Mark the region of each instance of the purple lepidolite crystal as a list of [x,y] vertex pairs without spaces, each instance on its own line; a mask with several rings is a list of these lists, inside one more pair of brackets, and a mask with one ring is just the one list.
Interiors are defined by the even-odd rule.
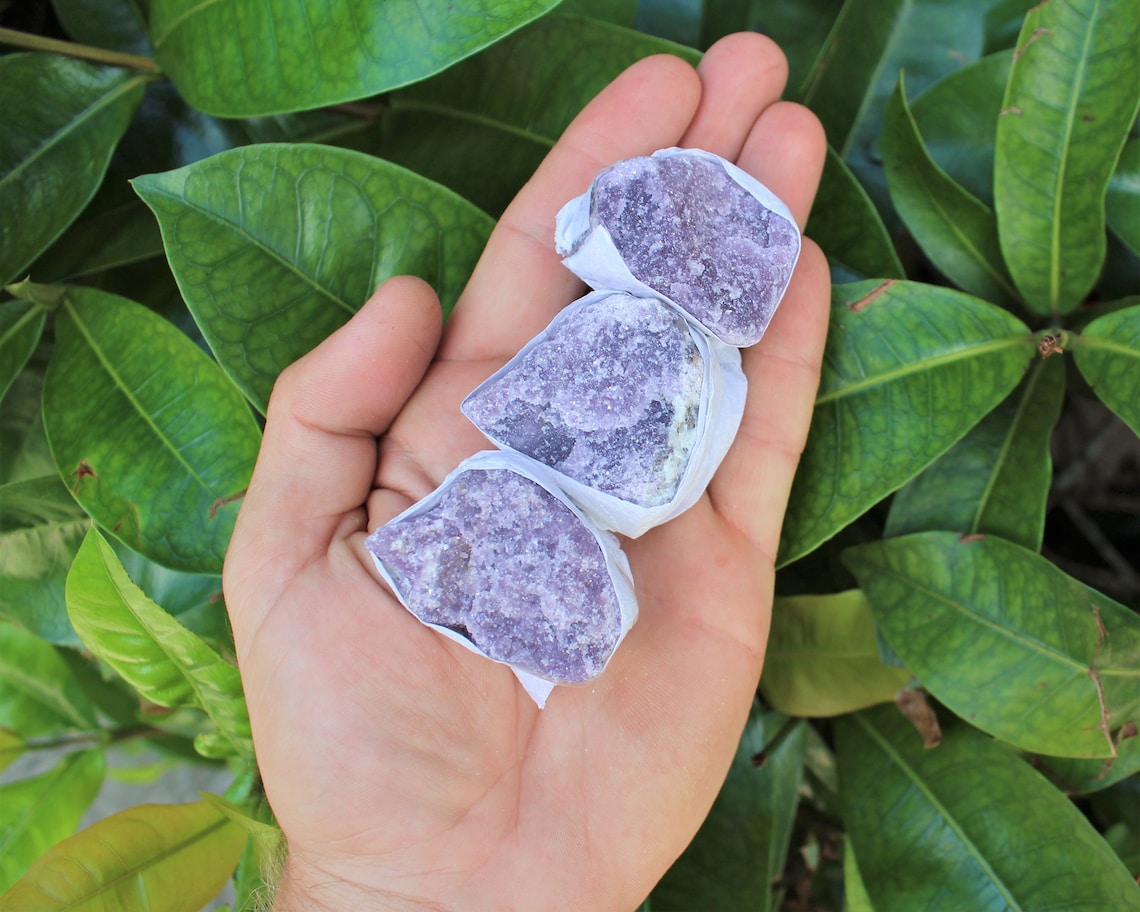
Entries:
[[660,506],[675,497],[695,443],[705,370],[703,357],[683,317],[659,301],[615,294],[603,297],[592,296],[564,310],[548,329],[463,403],[463,413],[496,443],[549,465],[573,480],[638,506]]
[[[629,159],[604,170],[596,177],[590,192],[589,230],[604,226],[627,269],[637,281],[678,305],[722,341],[737,346],[753,345],[762,336],[788,284],[799,253],[800,235],[786,208],[767,189],[737,169],[737,173],[755,189],[755,194],[731,176],[726,163],[706,152],[667,150],[668,154]],[[594,284],[587,262],[582,269],[568,262],[585,280]],[[571,253],[579,248],[587,234],[572,240]]]
[[622,610],[606,558],[596,536],[567,505],[535,482],[506,468],[460,470],[439,492],[375,532],[367,539],[367,547],[376,556],[406,607],[422,621],[450,629],[466,637],[487,656],[554,682],[581,683],[599,674],[623,634]]

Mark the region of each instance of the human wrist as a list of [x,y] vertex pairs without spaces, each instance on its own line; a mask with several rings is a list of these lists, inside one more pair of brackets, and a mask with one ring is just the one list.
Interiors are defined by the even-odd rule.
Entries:
[[291,856],[286,862],[277,886],[271,912],[456,912],[452,907],[396,892],[362,884],[347,877],[326,871],[314,865],[302,863]]

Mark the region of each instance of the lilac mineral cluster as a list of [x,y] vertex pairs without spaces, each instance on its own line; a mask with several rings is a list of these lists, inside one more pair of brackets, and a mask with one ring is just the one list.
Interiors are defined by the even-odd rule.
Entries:
[[660,302],[616,294],[570,307],[536,340],[463,403],[463,413],[495,443],[531,457],[588,486],[634,504],[655,507],[674,499],[694,446],[705,371],[704,359],[683,317]]
[[799,231],[791,219],[765,204],[730,176],[723,163],[705,155],[677,154],[665,156],[641,157],[620,162],[598,174],[591,191],[590,228],[604,226],[633,277],[682,308],[722,341],[739,346],[754,345],[763,334],[790,279],[800,248]]
[[800,249],[799,233],[787,207],[762,185],[728,162],[701,150],[669,149],[616,164],[600,173],[586,194],[559,212],[555,244],[568,267],[597,290],[566,309],[518,355],[468,397],[462,411],[504,452],[479,454],[461,465],[440,488],[370,536],[366,543],[398,597],[417,618],[511,668],[541,707],[554,683],[583,683],[599,675],[638,613],[628,563],[610,529],[635,537],[695,503],[731,444],[743,412],[746,386],[738,349],[761,338],[791,277]]
[[605,555],[595,535],[570,508],[532,480],[507,469],[474,469],[458,473],[426,510],[413,510],[376,531],[366,542],[393,580],[399,598],[421,621],[453,630],[470,640],[487,656],[555,682],[581,683],[599,674],[623,633],[621,610]]

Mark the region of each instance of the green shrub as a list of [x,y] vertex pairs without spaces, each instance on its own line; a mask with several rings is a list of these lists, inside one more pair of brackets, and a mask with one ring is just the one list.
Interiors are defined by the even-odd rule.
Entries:
[[[277,373],[346,320],[385,277],[410,272],[431,281],[448,309],[464,283],[497,216],[581,106],[631,62],[664,50],[691,60],[720,35],[747,28],[771,33],[790,55],[789,93],[823,120],[832,149],[808,230],[833,265],[833,318],[817,405],[783,533],[773,629],[759,697],[728,779],[702,830],[645,904],[647,910],[1140,909],[1140,664],[1137,462],[1105,478],[1106,450],[1140,431],[1140,0],[642,0],[497,0],[493,19],[471,0],[419,2],[413,17],[396,0],[292,1],[296,16],[273,21],[255,0],[54,0],[0,13],[0,40],[14,50],[0,60],[0,563],[0,766],[34,750],[71,747],[49,772],[0,784],[0,894],[0,910],[20,910],[29,885],[58,898],[35,909],[100,908],[109,887],[69,888],[62,871],[77,861],[105,884],[130,874],[152,892],[147,910],[199,908],[233,876],[237,908],[251,908],[277,841],[259,781],[219,586],[222,561],[259,444],[261,414]],[[134,807],[70,836],[104,778],[106,748],[140,738],[183,762],[226,764],[233,788],[190,805]]]

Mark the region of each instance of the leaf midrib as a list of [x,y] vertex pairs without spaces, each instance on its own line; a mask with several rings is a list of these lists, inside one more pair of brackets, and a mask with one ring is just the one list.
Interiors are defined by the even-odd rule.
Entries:
[[930,789],[927,784],[886,739],[874,728],[870,725],[862,714],[855,714],[853,718],[876,743],[880,748],[930,804],[959,839],[960,843],[975,860],[995,888],[1014,912],[1023,912],[1023,908],[994,870],[981,851],[967,835],[956,819]]
[[284,266],[306,284],[325,298],[345,310],[350,316],[356,313],[356,309],[319,283],[290,260],[239,224],[188,199],[154,183],[145,183],[147,190],[195,213],[219,225],[229,229],[247,242]]
[[[222,816],[219,820],[201,829],[166,849],[150,857],[143,863],[132,867],[124,863],[122,873],[110,880],[103,881],[97,884],[95,889],[80,895],[66,904],[54,907],[58,912],[78,908],[95,896],[113,892],[119,884],[174,856],[188,847],[209,837],[218,830],[228,825],[235,825],[229,819]],[[154,824],[147,822],[151,829],[155,829]]]
[[1077,102],[1084,84],[1088,63],[1088,54],[1095,23],[1100,11],[1100,0],[1094,0],[1087,22],[1086,32],[1079,60],[1079,64],[1070,95],[1061,140],[1053,197],[1051,228],[1050,273],[1050,308],[1055,314],[1060,306],[1061,284],[1061,261],[1062,201],[1071,140],[1076,120]]
[[65,297],[63,305],[73,322],[104,369],[114,382],[116,387],[144,421],[161,443],[176,459],[199,485],[215,502],[224,499],[224,495],[217,492],[203,479],[164,432],[154,421],[123,380],[114,366],[108,359],[80,317],[71,301]]
[[880,385],[887,384],[911,375],[924,373],[960,361],[979,357],[995,352],[1025,344],[1031,337],[1023,334],[1013,337],[1008,337],[962,348],[901,366],[870,377],[865,377],[834,390],[820,394],[814,403],[817,407],[824,404],[861,393]]
[[148,81],[145,77],[134,77],[108,92],[82,110],[61,128],[50,135],[28,156],[0,179],[0,189],[15,178],[28,167],[46,154],[76,130],[123,94]]

